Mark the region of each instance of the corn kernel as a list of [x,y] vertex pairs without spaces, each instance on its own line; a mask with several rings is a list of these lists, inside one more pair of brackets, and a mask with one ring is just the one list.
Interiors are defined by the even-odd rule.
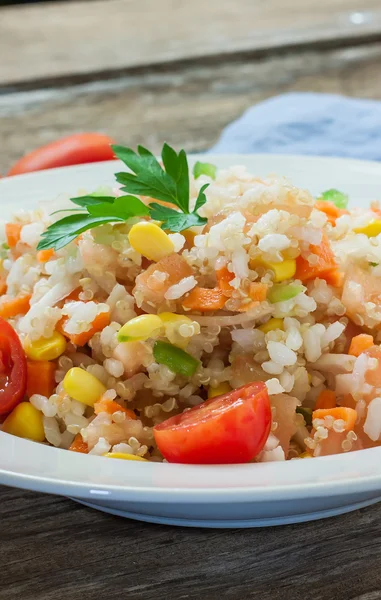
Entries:
[[24,349],[28,358],[35,361],[48,361],[55,360],[65,352],[67,344],[65,337],[60,333],[56,331],[50,338],[41,338],[33,342],[27,337],[24,344]]
[[2,426],[2,431],[6,432],[19,437],[29,439],[38,442],[42,442],[45,440],[45,436],[43,424],[43,414],[28,402],[22,402],[15,407],[5,420]]
[[145,458],[138,456],[126,453],[113,452],[109,452],[109,453],[104,454],[105,457],[110,458],[127,460],[134,461],[138,461],[149,462]]
[[261,265],[265,268],[274,272],[274,282],[278,283],[293,278],[296,272],[296,259],[286,259],[281,262],[277,263],[270,262],[260,259],[256,259],[251,262],[250,267],[255,269],[255,266]]
[[226,382],[222,382],[215,387],[209,386],[208,389],[208,399],[213,398],[227,393],[231,391],[231,386]]
[[127,322],[118,332],[118,341],[123,342],[144,341],[151,337],[157,337],[163,331],[163,324],[158,315],[145,314],[147,315],[141,315],[134,318]]
[[305,459],[303,458],[312,458],[311,454],[307,453],[309,452],[305,452],[301,454],[300,453],[299,458]]
[[150,260],[156,262],[174,252],[174,244],[166,233],[157,225],[151,222],[147,222],[143,221],[132,226],[128,238],[133,249]]
[[279,329],[283,331],[284,329],[283,319],[281,318],[272,318],[264,324],[258,327],[259,330],[266,334],[267,333],[271,331]]
[[364,234],[369,237],[374,237],[378,236],[381,232],[381,219],[376,219],[371,221],[366,225],[362,227],[356,228],[354,230],[355,233],[360,233]]
[[66,393],[77,401],[92,407],[102,396],[107,391],[105,386],[95,377],[93,375],[78,367],[73,367],[67,372],[63,381],[63,386]]
[[181,334],[180,328],[184,325],[194,325],[194,330],[193,335],[199,333],[200,329],[198,324],[185,315],[179,315],[169,312],[162,312],[159,316],[164,325],[165,335],[171,343],[183,349],[187,347],[192,336],[187,337]]

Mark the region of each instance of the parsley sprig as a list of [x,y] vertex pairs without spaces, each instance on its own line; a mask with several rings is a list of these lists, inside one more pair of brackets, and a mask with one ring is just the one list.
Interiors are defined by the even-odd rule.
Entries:
[[[109,223],[124,222],[133,217],[146,216],[161,222],[162,228],[176,233],[194,226],[206,225],[207,219],[199,215],[198,211],[206,202],[205,190],[208,184],[201,187],[193,211],[189,207],[190,199],[189,168],[186,154],[183,149],[178,153],[167,144],[164,144],[161,155],[163,167],[152,153],[142,146],[138,146],[137,152],[122,146],[112,145],[116,157],[123,161],[131,172],[119,172],[115,174],[116,179],[122,186],[121,190],[127,194],[119,197],[91,195],[72,198],[71,202],[79,208],[66,209],[71,214],[51,224],[43,234],[37,248],[41,250],[51,248],[58,250],[64,247],[85,231]],[[170,204],[174,208],[155,202],[151,203],[147,206],[136,195],[146,196]]]

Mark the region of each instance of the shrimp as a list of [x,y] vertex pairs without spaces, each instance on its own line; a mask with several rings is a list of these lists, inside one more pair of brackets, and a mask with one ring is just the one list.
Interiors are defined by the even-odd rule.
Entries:
[[138,306],[141,306],[143,302],[147,302],[153,305],[157,306],[164,301],[164,295],[171,286],[177,284],[181,279],[193,275],[193,270],[188,264],[182,256],[174,253],[149,266],[146,270],[137,276],[133,293]]

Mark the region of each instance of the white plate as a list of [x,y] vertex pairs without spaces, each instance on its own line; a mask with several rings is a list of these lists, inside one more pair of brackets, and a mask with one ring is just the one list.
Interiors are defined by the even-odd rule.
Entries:
[[[337,456],[287,462],[228,466],[193,466],[129,462],[82,455],[41,445],[0,432],[0,483],[27,489],[69,496],[97,509],[142,520],[179,525],[214,527],[250,527],[298,522],[330,516],[365,506],[381,499],[381,447]],[[381,196],[381,164],[339,159],[263,155],[245,156],[207,156],[207,160],[222,167],[234,164],[246,164],[255,174],[264,175],[273,172],[289,176],[296,185],[305,187],[315,194],[332,187],[346,191],[351,197],[352,204],[363,205]],[[0,198],[2,217],[6,217],[16,208],[31,208],[41,200],[49,200],[63,192],[77,194],[79,189],[95,189],[98,185],[111,184],[118,166],[115,161],[98,164],[65,168],[0,180]]]

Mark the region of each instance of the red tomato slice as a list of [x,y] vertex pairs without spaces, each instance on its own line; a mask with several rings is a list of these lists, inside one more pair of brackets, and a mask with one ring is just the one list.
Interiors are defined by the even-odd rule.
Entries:
[[209,400],[179,415],[173,417],[154,427],[155,440],[161,453],[168,462],[172,462],[192,464],[222,464],[245,463],[254,458],[262,449],[269,435],[272,418],[271,408],[266,386],[263,382],[253,382],[226,394]]
[[8,176],[53,168],[78,164],[111,160],[115,158],[114,153],[111,146],[114,142],[111,138],[105,135],[97,133],[80,133],[63,138],[39,148],[33,151],[22,158],[8,171]]
[[19,402],[23,399],[26,390],[27,376],[27,367],[25,354],[18,337],[16,333],[9,323],[0,317],[0,417],[8,415]]

